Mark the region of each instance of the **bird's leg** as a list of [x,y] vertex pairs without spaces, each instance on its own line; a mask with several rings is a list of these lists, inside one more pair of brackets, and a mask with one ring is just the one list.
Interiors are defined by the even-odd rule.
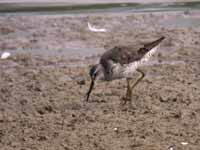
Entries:
[[140,73],[140,77],[132,84],[131,89],[131,93],[132,91],[137,84],[145,77],[145,73],[139,69],[135,70]]
[[141,80],[145,77],[145,73],[142,71],[138,69],[137,68],[137,72],[141,73],[140,74],[140,77],[132,84],[130,88],[131,88],[130,91],[130,99],[132,99],[132,92],[134,88],[135,87],[136,87]]
[[127,77],[127,89],[126,96],[127,97],[123,98],[122,106],[123,105],[127,103],[127,101],[131,103],[132,96],[132,92],[134,88],[134,86],[135,88],[137,84],[144,78],[145,74],[144,72],[139,69],[137,69],[137,73],[138,72],[141,74],[139,78],[131,85],[130,81],[131,83],[131,79],[128,79]]
[[126,93],[126,97],[123,97],[122,101],[123,100],[121,104],[124,105],[128,102],[126,101],[130,101],[131,99],[131,89],[130,82],[131,80],[127,78],[126,80],[127,82],[127,88]]

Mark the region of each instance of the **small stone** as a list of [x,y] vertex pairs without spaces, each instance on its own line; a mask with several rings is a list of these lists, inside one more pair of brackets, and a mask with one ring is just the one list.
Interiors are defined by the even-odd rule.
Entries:
[[114,128],[114,131],[117,132],[118,132],[118,128]]
[[170,147],[169,150],[174,150],[174,148],[172,147]]
[[172,145],[168,147],[168,150],[175,150],[175,145]]
[[82,77],[78,77],[74,80],[78,83],[77,84],[81,85],[85,85],[86,83],[84,78]]
[[181,142],[182,145],[188,145],[188,142]]

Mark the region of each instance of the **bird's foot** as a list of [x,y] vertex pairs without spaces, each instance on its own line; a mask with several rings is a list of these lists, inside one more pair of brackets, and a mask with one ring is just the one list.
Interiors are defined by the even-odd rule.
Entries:
[[131,98],[129,97],[122,97],[120,104],[120,105],[124,106],[127,102],[131,102]]
[[[126,97],[122,97],[120,104],[120,108],[124,111],[133,110],[137,109],[135,108],[137,107],[133,106],[131,99],[132,98]],[[125,106],[126,106],[126,107],[125,108]]]

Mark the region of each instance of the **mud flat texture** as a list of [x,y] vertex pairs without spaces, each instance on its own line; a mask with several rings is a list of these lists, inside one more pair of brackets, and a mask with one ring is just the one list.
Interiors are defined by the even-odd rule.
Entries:
[[[6,15],[0,17],[0,53],[7,51],[11,52],[11,57],[0,61],[0,150],[7,150],[121,150],[200,150],[200,144],[200,26],[191,23],[191,19],[199,20],[199,12],[175,13],[143,13],[133,14],[129,13],[115,14],[55,15],[48,16],[40,15]],[[84,102],[84,96],[89,87],[90,81],[88,73],[89,66],[97,62],[101,53],[107,49],[119,44],[130,45],[137,41],[143,43],[156,39],[162,35],[167,38],[161,45],[160,50],[154,57],[149,65],[141,68],[147,74],[143,81],[135,88],[132,101],[134,109],[127,106],[120,106],[120,99],[125,93],[126,83],[124,79],[111,82],[98,82],[91,96],[90,102]],[[105,33],[95,33],[88,30],[87,22],[101,28],[105,28],[109,31]],[[84,49],[91,50],[86,53]],[[187,141],[186,145],[180,144]],[[76,49],[77,53],[72,52]]]

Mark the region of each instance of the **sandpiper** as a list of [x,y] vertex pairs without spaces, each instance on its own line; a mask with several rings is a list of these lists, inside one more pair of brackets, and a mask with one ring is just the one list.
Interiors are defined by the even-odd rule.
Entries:
[[[159,46],[161,41],[166,37],[162,37],[154,41],[143,45],[138,47],[138,45],[132,46],[117,46],[105,52],[101,57],[99,63],[91,67],[90,71],[89,73],[91,78],[91,82],[89,90],[86,95],[86,101],[90,100],[89,99],[90,94],[94,86],[95,81],[99,80],[110,81],[117,79],[126,78],[127,82],[126,98],[125,96],[123,99],[122,104],[126,104],[127,101],[131,102],[132,96],[132,91],[137,84],[145,77],[145,73],[141,70],[140,69],[141,66],[148,62],[149,58],[155,53]],[[133,78],[133,73],[136,73],[134,72],[140,72],[140,76],[134,83],[130,83]]]

